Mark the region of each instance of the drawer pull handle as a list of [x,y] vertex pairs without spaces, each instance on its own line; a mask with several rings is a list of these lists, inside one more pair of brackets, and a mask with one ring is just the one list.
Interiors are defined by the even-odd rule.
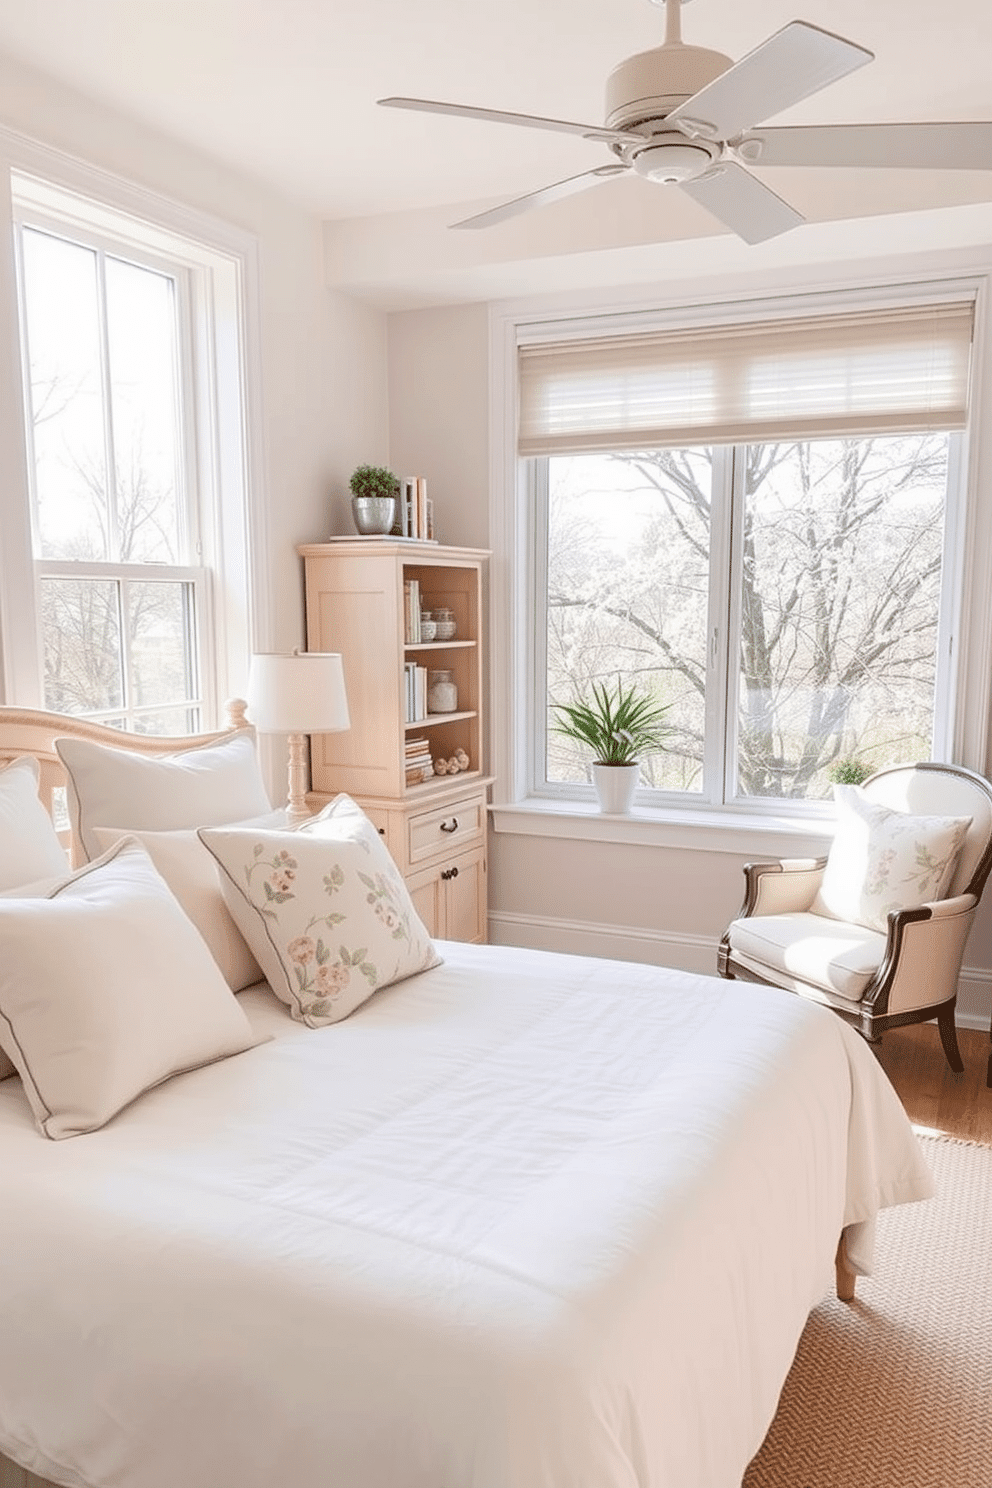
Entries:
[[454,866],[449,869],[442,871],[440,876],[442,880],[448,881],[457,877],[459,871],[457,866]]
[[457,817],[453,817],[450,822],[441,822],[440,829],[442,833],[453,833],[458,830],[459,823]]

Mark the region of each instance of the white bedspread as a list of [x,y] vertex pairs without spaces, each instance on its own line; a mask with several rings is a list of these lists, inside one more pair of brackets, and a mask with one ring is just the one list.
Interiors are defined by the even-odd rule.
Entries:
[[931,1182],[910,1127],[868,1048],[832,1014],[781,992],[629,964],[446,943],[444,966],[379,994],[344,1023],[316,1032],[294,1024],[265,987],[241,995],[244,1006],[275,1038],[249,1053],[167,1082],[97,1133],[54,1144],[37,1135],[17,1080],[0,1087],[0,1451],[54,1482],[110,1488],[736,1488],[769,1423],[808,1311],[828,1290],[840,1226],[869,1220],[880,1206],[927,1197]]

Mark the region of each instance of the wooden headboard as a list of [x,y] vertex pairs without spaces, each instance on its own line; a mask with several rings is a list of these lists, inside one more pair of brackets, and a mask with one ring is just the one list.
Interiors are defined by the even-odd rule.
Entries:
[[0,766],[27,755],[37,760],[40,768],[39,793],[43,803],[59,827],[59,835],[66,843],[73,865],[86,861],[79,844],[72,841],[69,826],[60,820],[56,794],[66,786],[66,775],[55,748],[55,739],[72,737],[151,756],[176,752],[217,741],[236,729],[250,727],[245,716],[246,703],[241,699],[232,699],[225,705],[226,725],[219,731],[172,737],[132,733],[77,717],[38,710],[0,706]]

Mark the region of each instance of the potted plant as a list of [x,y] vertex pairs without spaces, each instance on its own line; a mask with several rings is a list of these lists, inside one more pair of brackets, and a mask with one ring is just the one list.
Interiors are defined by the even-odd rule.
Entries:
[[831,766],[828,772],[828,778],[833,783],[859,786],[865,782],[872,773],[872,768],[859,759],[851,757],[839,759]]
[[670,730],[664,719],[666,707],[632,685],[626,687],[618,677],[615,687],[593,681],[589,698],[575,703],[554,705],[556,731],[590,748],[594,756],[592,771],[601,811],[610,814],[625,814],[629,812],[640,774],[639,755],[659,750]]
[[358,533],[364,536],[390,533],[396,518],[396,500],[399,490],[399,480],[388,468],[363,465],[356,468],[350,477],[349,484],[352,495],[352,508],[354,524]]

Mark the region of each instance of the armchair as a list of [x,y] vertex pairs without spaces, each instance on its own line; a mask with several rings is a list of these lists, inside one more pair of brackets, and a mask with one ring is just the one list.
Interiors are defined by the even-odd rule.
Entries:
[[914,816],[971,818],[950,869],[950,878],[928,902],[888,911],[883,927],[840,919],[823,910],[821,896],[828,859],[786,859],[745,865],[746,893],[741,913],[728,928],[718,948],[719,975],[773,984],[830,1007],[871,1042],[878,1042],[885,1029],[936,1018],[945,1055],[956,1073],[963,1069],[954,1025],[957,984],[967,937],[992,864],[992,784],[962,767],[924,762],[880,771],[865,781],[861,796],[869,803]]

